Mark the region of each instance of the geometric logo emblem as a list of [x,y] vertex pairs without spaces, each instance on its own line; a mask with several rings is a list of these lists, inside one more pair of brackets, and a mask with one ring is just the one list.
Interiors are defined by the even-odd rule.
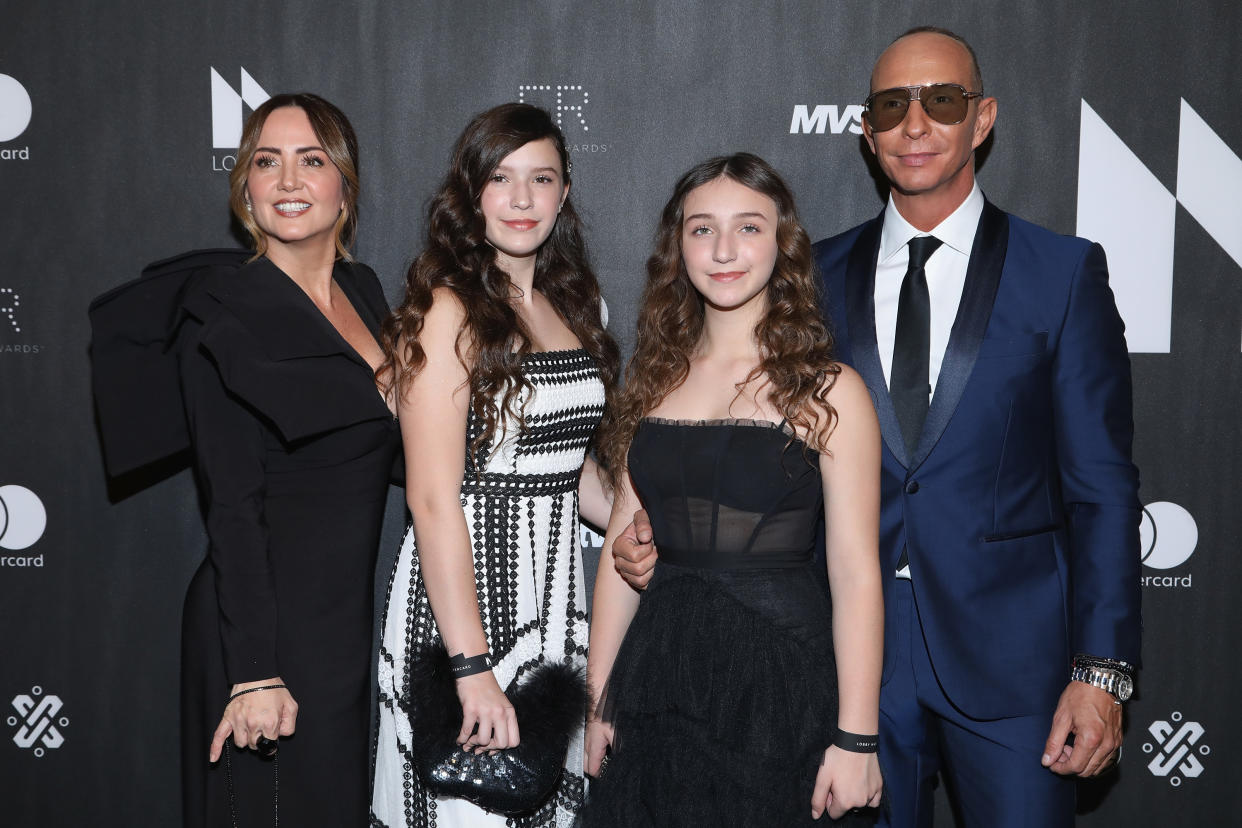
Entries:
[[1144,507],[1140,525],[1141,560],[1144,566],[1155,569],[1169,569],[1183,564],[1194,553],[1198,539],[1198,529],[1193,516],[1180,505],[1169,502],[1154,502]]
[[1167,353],[1171,351],[1174,239],[1178,204],[1185,210],[1240,268],[1242,264],[1242,200],[1236,196],[1242,189],[1242,161],[1183,98],[1180,103],[1176,191],[1171,193],[1084,99],[1081,106],[1076,235],[1101,243],[1107,253],[1110,284],[1119,312],[1125,323],[1125,335],[1130,353]]
[[213,132],[213,148],[237,148],[240,144],[244,116],[243,103],[253,111],[271,97],[251,76],[244,68],[240,68],[240,91],[234,90],[226,80],[212,67],[210,71]]
[[10,141],[21,135],[30,123],[32,112],[32,103],[28,93],[22,84],[11,76],[0,74],[0,142]]
[[69,718],[58,715],[64,705],[57,695],[43,695],[42,687],[35,685],[29,694],[19,694],[12,699],[12,706],[19,715],[10,715],[7,720],[9,727],[18,727],[12,739],[19,748],[26,749],[32,748],[35,757],[42,757],[46,749],[58,749],[65,741],[61,729],[69,726]]
[[0,548],[11,550],[20,550],[25,549],[37,542],[43,534],[47,523],[47,515],[42,503],[35,493],[24,487],[16,485],[0,485]]
[[7,319],[15,332],[20,332],[21,328],[16,316],[16,312],[20,304],[20,296],[11,288],[0,288],[0,317]]
[[1200,723],[1193,721],[1183,722],[1183,715],[1179,712],[1173,712],[1169,721],[1157,720],[1147,728],[1154,740],[1142,744],[1142,750],[1153,757],[1147,766],[1153,775],[1168,778],[1171,786],[1179,787],[1184,779],[1197,778],[1205,770],[1200,758],[1209,756],[1211,750],[1209,745],[1201,741],[1205,731]]
[[518,86],[519,102],[526,103],[528,98],[537,100],[550,98],[555,91],[555,105],[547,107],[554,110],[557,125],[568,132],[568,128],[564,122],[570,120],[567,116],[573,116],[572,119],[583,132],[588,132],[589,128],[584,113],[584,108],[590,105],[589,93],[579,84],[522,84]]

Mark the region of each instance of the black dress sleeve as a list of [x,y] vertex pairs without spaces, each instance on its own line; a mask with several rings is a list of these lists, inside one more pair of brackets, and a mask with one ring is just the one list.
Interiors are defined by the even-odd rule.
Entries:
[[211,357],[200,348],[185,348],[181,355],[181,377],[186,417],[206,513],[206,525],[210,541],[209,558],[215,573],[226,675],[231,683],[254,681],[280,676],[276,650],[277,608],[264,512],[265,486],[265,425],[255,412],[227,390]]
[[90,364],[97,421],[107,472],[115,478],[160,461],[184,454],[189,447],[176,358],[184,304],[208,280],[237,271],[252,254],[244,250],[217,249],[193,251],[148,265],[138,278],[94,298],[88,310],[91,327]]

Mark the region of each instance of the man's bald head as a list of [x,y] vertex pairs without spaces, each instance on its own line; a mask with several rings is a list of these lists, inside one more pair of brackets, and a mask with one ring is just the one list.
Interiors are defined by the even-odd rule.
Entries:
[[[946,38],[954,43],[962,50],[969,61],[970,71],[971,87],[969,91],[976,92],[983,90],[983,82],[978,60],[974,50],[964,38],[952,31],[941,27],[931,26],[920,26],[908,30],[894,39],[877,60],[877,69],[889,51],[899,43],[909,38],[916,39],[925,39],[931,37]],[[875,74],[873,70],[871,87],[871,91],[876,91]]]

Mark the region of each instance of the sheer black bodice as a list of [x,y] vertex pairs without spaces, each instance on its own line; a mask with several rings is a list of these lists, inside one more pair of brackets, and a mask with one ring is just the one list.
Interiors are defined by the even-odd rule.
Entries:
[[628,454],[633,483],[649,515],[661,562],[673,565],[719,569],[798,567],[811,562],[822,508],[822,489],[817,465],[819,457],[785,426],[762,420],[714,420],[692,421],[645,418],[640,424]]

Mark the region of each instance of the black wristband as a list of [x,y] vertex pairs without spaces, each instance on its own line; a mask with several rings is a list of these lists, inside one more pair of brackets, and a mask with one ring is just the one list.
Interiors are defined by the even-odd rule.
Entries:
[[1098,657],[1085,654],[1076,654],[1072,660],[1071,667],[1100,668],[1118,671],[1133,679],[1134,673],[1134,666],[1124,661],[1114,659]]
[[878,749],[878,735],[860,735],[847,732],[838,729],[831,744],[847,751],[857,753],[876,753]]
[[239,691],[231,695],[228,701],[230,702],[239,697],[246,694],[262,691],[276,689],[286,689],[286,684],[273,684],[251,688]]
[[462,652],[449,658],[450,671],[455,679],[466,677],[491,670],[493,665],[490,653],[486,652],[467,658]]

